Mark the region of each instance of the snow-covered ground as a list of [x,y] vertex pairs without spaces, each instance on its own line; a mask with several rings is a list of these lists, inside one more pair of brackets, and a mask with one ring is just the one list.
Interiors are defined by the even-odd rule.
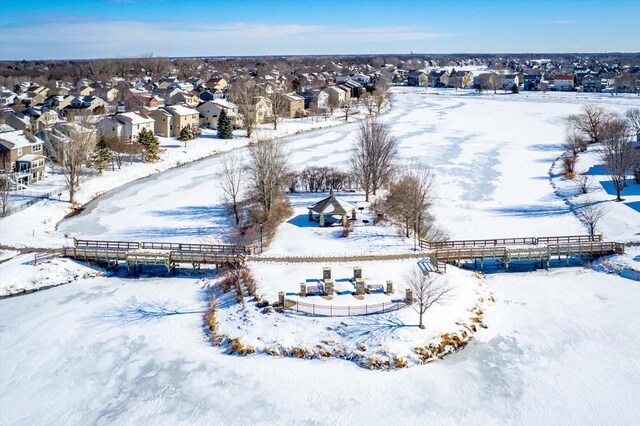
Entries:
[[[40,424],[153,423],[281,424],[300,423],[343,424],[422,424],[426,421],[437,424],[639,424],[640,336],[636,321],[640,287],[635,281],[582,269],[573,268],[522,274],[502,274],[489,277],[497,303],[485,312],[488,329],[479,331],[466,349],[425,366],[388,372],[368,371],[341,360],[313,361],[257,355],[245,358],[225,355],[211,345],[202,330],[202,316],[208,295],[193,279],[129,279],[100,278],[0,301],[0,415],[3,424],[24,425]],[[366,343],[368,336],[358,338]]]
[[[640,422],[640,334],[637,329],[635,301],[640,300],[639,283],[617,275],[637,267],[640,257],[635,247],[623,255],[597,262],[592,268],[560,268],[549,271],[487,275],[486,281],[496,300],[484,313],[488,329],[480,329],[465,349],[428,365],[390,372],[369,372],[346,361],[281,359],[257,355],[246,358],[224,355],[222,348],[213,348],[202,328],[209,292],[200,278],[79,278],[74,284],[0,301],[0,420],[6,424],[63,423],[245,423],[425,424],[636,424]],[[399,88],[393,98],[394,109],[386,115],[400,141],[403,157],[426,159],[437,173],[440,197],[434,212],[440,223],[455,239],[585,233],[583,228],[563,198],[555,194],[548,175],[552,163],[563,150],[564,118],[589,101],[621,112],[637,104],[637,97],[564,93],[538,93],[511,95]],[[64,242],[64,234],[94,238],[212,241],[225,240],[227,226],[216,178],[224,153],[126,186],[92,202],[82,214],[61,223],[54,237]],[[309,227],[296,226],[295,220],[281,227],[270,250],[275,255],[377,250],[381,247],[357,229],[346,239]],[[309,164],[345,167],[357,125],[350,124],[286,139],[292,165],[299,169]],[[256,264],[252,267],[267,296],[283,289],[294,292],[300,281],[320,274],[322,265]],[[625,238],[640,232],[638,211],[618,203],[628,210],[629,226],[616,226],[616,214],[607,215],[602,223],[607,239]],[[48,239],[14,227],[26,224],[12,219],[2,220],[2,242],[14,241],[27,245]],[[366,275],[380,282],[400,272],[382,262],[370,267],[363,263]],[[34,267],[15,259],[0,265],[0,275]],[[390,328],[387,342],[407,342],[407,328]],[[379,335],[366,332],[354,339],[370,345]],[[46,227],[51,233],[56,218],[35,212],[31,218],[51,218]],[[305,213],[306,200],[302,195],[293,219]],[[383,317],[368,317],[372,327],[385,326]],[[352,265],[335,266],[335,274],[346,275]],[[321,321],[314,321],[308,331],[320,333]],[[319,247],[309,247],[309,241],[320,241]],[[231,318],[243,320],[243,311]]]

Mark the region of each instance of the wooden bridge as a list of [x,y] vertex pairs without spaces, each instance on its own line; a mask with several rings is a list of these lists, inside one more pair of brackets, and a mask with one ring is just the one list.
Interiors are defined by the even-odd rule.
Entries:
[[517,261],[530,261],[539,262],[541,266],[550,267],[550,261],[556,257],[560,260],[564,259],[568,267],[570,258],[593,258],[613,254],[624,254],[624,244],[613,242],[604,242],[602,236],[588,236],[569,236],[535,237],[477,240],[465,240],[438,242],[421,242],[421,247],[427,247],[431,249],[430,262],[438,272],[444,272],[441,264],[452,263],[458,265],[464,262],[480,263],[480,268],[484,269],[485,260],[492,260],[500,262],[508,271],[510,262]]
[[255,253],[254,246],[246,246],[211,244],[152,242],[113,241],[95,240],[79,240],[74,238],[74,246],[54,250],[53,253],[78,260],[102,262],[117,265],[121,263],[126,264],[128,272],[139,270],[145,265],[165,266],[167,273],[174,272],[177,266],[188,265],[198,270],[203,265],[215,265],[216,267],[227,264],[243,264],[246,260],[246,256]]

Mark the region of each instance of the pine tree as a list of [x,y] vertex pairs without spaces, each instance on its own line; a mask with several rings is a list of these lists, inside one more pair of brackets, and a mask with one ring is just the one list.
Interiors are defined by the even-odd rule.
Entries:
[[101,132],[98,140],[95,150],[92,156],[92,161],[95,166],[101,175],[105,168],[105,164],[109,162],[113,159],[111,151],[108,149],[106,140],[103,134]]
[[146,129],[142,129],[138,136],[138,142],[143,146],[144,152],[144,161],[153,162],[157,161],[160,148],[158,138],[154,135],[152,131]]
[[512,87],[512,93],[516,94],[519,93],[519,89],[517,84],[514,84]]
[[182,128],[178,137],[178,140],[184,142],[186,148],[187,142],[193,139],[193,135],[190,128],[187,126],[183,128]]
[[231,120],[227,114],[225,109],[222,110],[218,119],[217,134],[220,139],[232,139],[233,137]]

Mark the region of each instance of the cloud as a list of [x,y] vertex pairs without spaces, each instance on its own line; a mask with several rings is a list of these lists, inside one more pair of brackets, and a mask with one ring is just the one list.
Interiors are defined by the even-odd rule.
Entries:
[[41,58],[81,58],[129,56],[152,50],[156,55],[177,56],[301,54],[385,52],[389,48],[409,50],[419,50],[423,42],[453,35],[427,31],[423,28],[414,26],[346,27],[327,25],[275,24],[236,22],[214,23],[203,21],[147,22],[136,20],[72,19],[51,17],[49,21],[0,27],[0,55],[4,59]]

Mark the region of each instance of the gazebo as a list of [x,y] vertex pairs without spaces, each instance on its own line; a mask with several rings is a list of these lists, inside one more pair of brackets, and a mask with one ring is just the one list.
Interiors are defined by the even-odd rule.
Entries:
[[318,220],[320,226],[330,226],[333,222],[325,220],[328,217],[339,217],[342,223],[346,224],[350,217],[352,220],[356,220],[356,206],[352,204],[337,198],[332,194],[328,197],[319,201],[312,206],[308,207],[309,213],[309,221]]

